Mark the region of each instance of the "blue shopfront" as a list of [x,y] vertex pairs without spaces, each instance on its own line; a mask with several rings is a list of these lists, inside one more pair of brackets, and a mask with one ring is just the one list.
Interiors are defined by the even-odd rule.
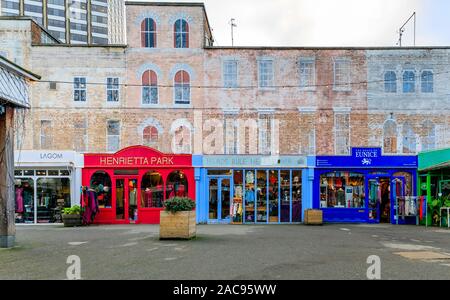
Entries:
[[330,156],[316,157],[313,196],[313,207],[323,210],[324,221],[331,223],[370,223],[415,224],[416,217],[405,217],[406,213],[397,210],[398,206],[402,211],[405,206],[398,203],[407,203],[415,197],[418,162],[417,156],[382,156],[382,148],[352,148],[352,156]]
[[308,170],[308,160],[313,167],[315,159],[301,156],[257,156],[247,155],[245,156],[194,156],[193,160],[197,190],[197,222],[205,224],[286,224],[301,223],[303,219],[303,213],[305,209],[312,208],[312,192],[314,172],[312,168]]

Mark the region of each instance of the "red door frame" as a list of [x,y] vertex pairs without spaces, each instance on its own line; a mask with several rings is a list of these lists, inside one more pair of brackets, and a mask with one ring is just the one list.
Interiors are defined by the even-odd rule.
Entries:
[[[188,196],[195,201],[195,188],[194,169],[192,166],[192,155],[167,155],[150,148],[141,146],[136,146],[124,149],[114,154],[85,154],[85,166],[82,172],[82,182],[83,186],[89,186],[92,176],[97,172],[101,171],[107,173],[111,180],[111,189],[110,193],[111,201],[111,208],[101,208],[94,222],[97,224],[130,224],[128,213],[129,201],[129,180],[137,179],[137,193],[136,198],[138,209],[138,220],[135,224],[159,224],[160,220],[160,212],[163,208],[145,208],[141,207],[141,186],[143,177],[149,172],[159,172],[163,178],[163,187],[164,199],[166,199],[167,193],[167,180],[170,174],[177,171],[181,171],[186,176],[187,184]],[[121,162],[126,162],[129,157],[134,159],[133,155],[139,155],[139,158],[144,157],[150,162],[151,160],[156,161],[158,157],[171,162],[171,165],[139,165],[135,164],[129,165],[111,165],[105,168],[99,165],[100,158],[104,161],[106,156],[111,162],[114,159],[121,159]],[[122,179],[126,180],[124,189],[125,195],[124,200],[125,220],[116,220],[116,179]],[[139,175],[115,175],[113,171],[120,170],[137,170]]]

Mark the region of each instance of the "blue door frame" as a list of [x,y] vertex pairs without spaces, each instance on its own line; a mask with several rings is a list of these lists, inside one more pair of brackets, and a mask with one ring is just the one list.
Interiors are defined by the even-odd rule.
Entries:
[[231,210],[231,206],[234,192],[232,187],[234,186],[233,182],[233,178],[229,176],[207,176],[208,183],[206,192],[208,201],[207,202],[207,211],[210,212],[210,186],[211,180],[217,180],[217,219],[210,219],[208,213],[208,224],[229,224],[231,221],[230,215],[228,219],[224,219],[222,215],[222,182],[225,180],[229,180],[230,186],[230,212]]

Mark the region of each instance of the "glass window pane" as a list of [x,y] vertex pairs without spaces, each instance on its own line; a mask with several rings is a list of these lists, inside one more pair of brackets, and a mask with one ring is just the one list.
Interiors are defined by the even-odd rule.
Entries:
[[278,223],[279,221],[279,207],[280,209],[279,202],[279,188],[278,184],[279,176],[279,171],[277,170],[275,171],[271,170],[273,171],[269,171],[269,188],[268,192],[269,196],[269,222],[272,223]]
[[57,170],[48,170],[48,176],[59,176],[59,171]]
[[24,170],[24,176],[34,176],[35,174],[34,170]]
[[234,196],[232,208],[232,213],[233,219],[232,219],[234,223],[242,223],[243,221],[243,171],[238,170],[240,171],[234,171],[234,178],[233,176],[234,184]]
[[99,208],[112,208],[111,197],[111,189],[112,185],[110,176],[106,172],[100,171],[92,175],[90,182],[90,187],[96,192],[97,200],[99,204]]
[[285,223],[289,223],[290,221],[290,213],[291,203],[290,188],[291,182],[290,175],[290,171],[288,170],[282,170],[280,173],[280,183],[281,187],[280,191],[281,201],[280,209],[281,207],[280,218],[280,222]]
[[71,206],[71,200],[70,179],[66,178],[39,178],[37,181],[37,223],[62,223],[62,217],[61,217],[63,208]]
[[15,203],[16,223],[34,223],[34,183],[33,179],[29,178],[25,178],[21,179],[15,179]]
[[123,179],[116,179],[116,220],[125,220],[125,180]]
[[172,172],[168,177],[166,185],[166,199],[170,199],[177,196],[178,197],[188,197],[188,184],[186,176],[183,172],[179,171],[175,171],[177,172]]
[[300,170],[293,170],[292,179],[292,222],[297,223],[302,222],[302,171]]
[[333,173],[325,174],[321,176],[321,208],[365,208],[365,178],[362,174],[347,172],[335,172]]
[[258,170],[257,173],[257,189],[256,193],[257,197],[257,222],[260,223],[266,223],[267,221],[267,172],[264,170]]
[[255,191],[255,172],[253,171],[246,171],[245,174],[245,191],[244,195],[245,209],[245,222],[248,223],[254,223],[255,221],[255,196],[256,198]]
[[162,208],[164,200],[164,185],[163,178],[160,173],[151,171],[145,174],[143,177],[141,185],[141,208]]

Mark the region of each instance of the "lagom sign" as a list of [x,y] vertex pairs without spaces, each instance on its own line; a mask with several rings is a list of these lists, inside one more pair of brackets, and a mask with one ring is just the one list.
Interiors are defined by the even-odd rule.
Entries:
[[40,159],[43,160],[62,160],[64,157],[63,153],[41,153],[40,155]]
[[418,160],[417,156],[382,156],[382,148],[352,148],[352,156],[320,156],[316,157],[316,167],[320,168],[337,167],[341,167],[370,168],[375,167],[380,168],[384,167],[389,168],[395,167],[402,168],[417,168],[418,164]]

